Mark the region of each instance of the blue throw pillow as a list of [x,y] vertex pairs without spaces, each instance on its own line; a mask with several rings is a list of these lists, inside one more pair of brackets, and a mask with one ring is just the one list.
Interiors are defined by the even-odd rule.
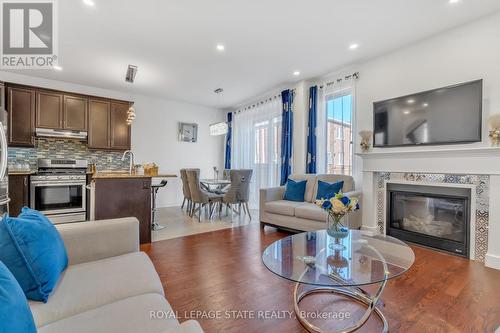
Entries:
[[302,181],[297,181],[297,182],[290,179],[286,182],[286,187],[284,196],[284,200],[299,202],[304,202],[304,196],[307,182],[306,180]]
[[325,199],[330,199],[336,195],[337,193],[341,192],[344,184],[344,181],[343,181],[332,183],[325,182],[318,180],[318,187],[316,199],[318,200]]
[[28,299],[36,301],[47,302],[49,296],[58,281],[61,274],[66,268],[68,264],[68,259],[63,240],[54,226],[46,217],[37,211],[24,207],[17,219],[5,215],[0,223],[0,259],[9,269],[15,277]]
[[36,329],[33,317],[25,295],[15,278],[5,265],[0,260],[0,332],[32,333],[36,333]]

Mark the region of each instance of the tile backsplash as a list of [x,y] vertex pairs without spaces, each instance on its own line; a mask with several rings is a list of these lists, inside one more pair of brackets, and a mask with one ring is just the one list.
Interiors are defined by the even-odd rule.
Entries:
[[126,157],[124,161],[121,160],[122,152],[118,152],[98,150],[89,150],[85,142],[73,140],[42,138],[36,138],[35,148],[28,148],[8,147],[8,153],[9,169],[16,169],[15,165],[19,162],[29,162],[31,170],[36,170],[38,158],[84,159],[91,163],[96,163],[98,170],[127,170],[129,166],[129,156]]

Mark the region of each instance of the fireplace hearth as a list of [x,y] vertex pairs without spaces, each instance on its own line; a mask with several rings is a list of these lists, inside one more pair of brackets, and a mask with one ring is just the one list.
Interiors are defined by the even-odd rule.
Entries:
[[387,206],[386,233],[399,239],[445,251],[464,257],[469,257],[470,246],[469,241],[470,226],[471,190],[467,188],[410,184],[387,183]]

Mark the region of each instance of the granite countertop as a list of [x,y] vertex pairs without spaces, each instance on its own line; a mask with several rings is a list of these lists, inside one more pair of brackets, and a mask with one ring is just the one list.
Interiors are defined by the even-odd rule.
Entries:
[[31,175],[36,173],[36,171],[29,171],[31,170],[23,171],[10,171],[9,169],[8,174],[9,175]]
[[172,174],[159,174],[155,176],[143,175],[135,174],[131,174],[123,172],[124,173],[118,172],[99,172],[95,174],[94,174],[92,178],[95,179],[118,179],[123,178],[127,179],[132,178],[176,178],[177,176],[178,175]]

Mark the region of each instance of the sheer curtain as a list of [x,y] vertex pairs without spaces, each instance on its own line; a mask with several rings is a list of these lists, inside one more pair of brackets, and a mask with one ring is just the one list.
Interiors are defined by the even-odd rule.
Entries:
[[259,189],[269,187],[279,186],[280,180],[280,169],[281,165],[280,158],[282,105],[280,98],[273,98],[264,103],[260,103],[250,109],[234,113],[233,124],[232,163],[232,168],[237,169],[252,169],[253,173],[250,185],[250,206],[254,208],[258,207],[259,197]]

